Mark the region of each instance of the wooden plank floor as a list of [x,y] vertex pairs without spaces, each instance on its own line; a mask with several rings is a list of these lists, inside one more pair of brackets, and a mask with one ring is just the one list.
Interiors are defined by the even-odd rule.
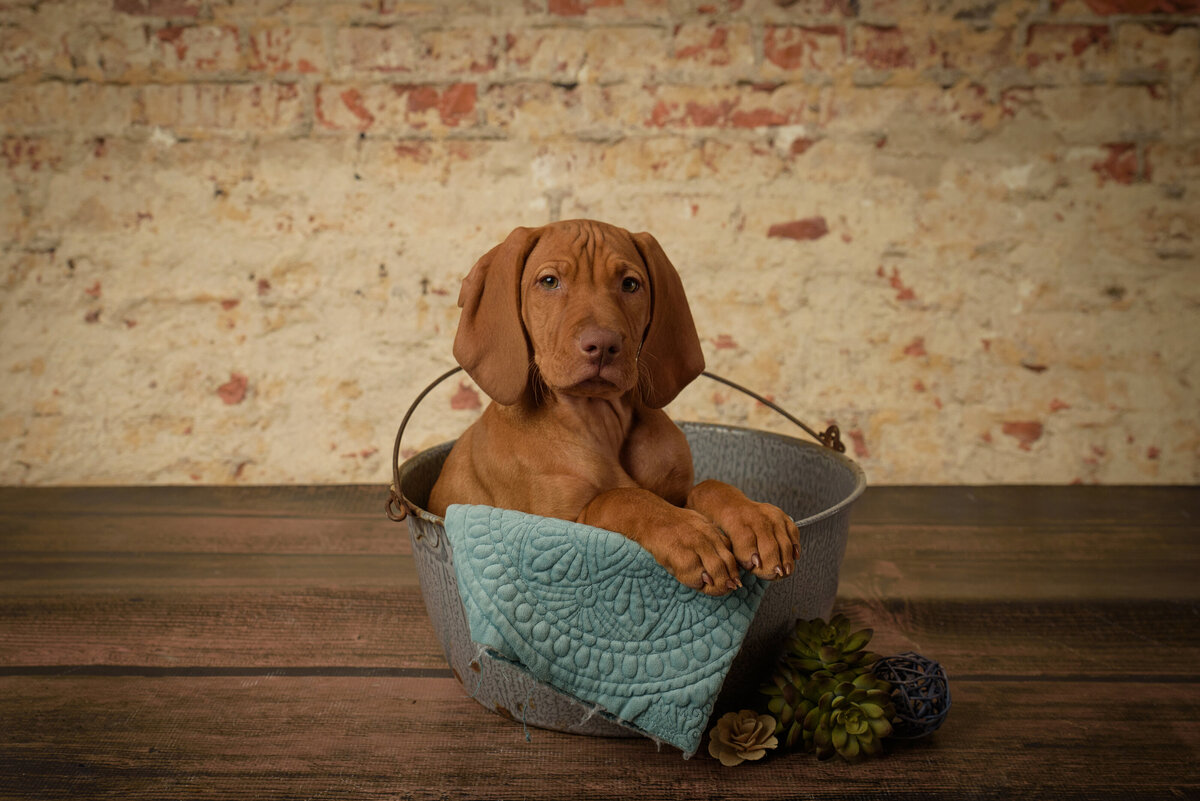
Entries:
[[837,608],[876,630],[875,651],[916,650],[944,663],[955,703],[944,728],[928,740],[893,744],[885,759],[855,767],[792,754],[728,770],[703,754],[685,762],[676,750],[641,740],[606,740],[530,730],[484,710],[452,678],[425,616],[405,527],[384,519],[382,487],[0,489],[0,797],[5,798],[756,798],[1200,798],[1200,488],[870,488],[855,509]]

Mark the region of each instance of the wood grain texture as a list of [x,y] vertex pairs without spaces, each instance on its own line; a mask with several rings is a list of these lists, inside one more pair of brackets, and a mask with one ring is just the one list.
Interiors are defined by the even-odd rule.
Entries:
[[380,487],[268,488],[0,489],[0,798],[558,798],[565,794],[617,798],[1010,798],[1167,798],[1200,796],[1195,768],[1200,758],[1200,488],[871,488],[855,510],[837,608],[877,631],[872,647],[886,654],[913,649],[939,660],[949,672],[955,705],[943,729],[930,740],[896,744],[880,763],[850,767],[792,754],[726,770],[702,754],[689,762],[646,741],[599,740],[534,730],[526,743],[521,724],[485,711],[451,677],[424,611],[404,527],[383,519]]
[[528,743],[520,724],[483,712],[452,679],[305,677],[10,678],[0,678],[0,713],[19,736],[4,744],[4,764],[33,796],[160,798],[165,796],[343,798],[555,798],[581,791],[585,797],[771,799],[785,797],[989,798],[1033,793],[1052,798],[1151,798],[1200,790],[1193,770],[1200,720],[1177,720],[1177,705],[1196,685],[1138,682],[1100,704],[1110,685],[1085,682],[1050,683],[961,680],[955,683],[955,706],[943,729],[929,740],[894,744],[884,760],[855,766],[791,754],[734,770],[701,756],[685,762],[677,751],[642,740],[605,740],[531,729]]

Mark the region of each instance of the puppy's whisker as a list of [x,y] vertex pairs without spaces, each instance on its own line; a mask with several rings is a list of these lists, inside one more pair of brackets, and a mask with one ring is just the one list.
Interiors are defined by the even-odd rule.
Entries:
[[537,365],[533,360],[530,360],[528,367],[528,379],[535,405],[541,405],[547,395],[548,389]]
[[654,371],[647,362],[654,358],[653,355],[642,352],[639,356],[637,363],[638,379],[638,388],[644,398],[653,394],[654,386]]

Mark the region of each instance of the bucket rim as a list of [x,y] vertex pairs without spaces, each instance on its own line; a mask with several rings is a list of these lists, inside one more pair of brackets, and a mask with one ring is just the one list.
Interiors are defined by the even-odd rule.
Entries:
[[[694,429],[724,432],[737,436],[767,437],[790,445],[815,450],[827,458],[832,459],[850,472],[854,479],[854,486],[847,496],[829,508],[795,521],[798,527],[807,526],[836,515],[849,508],[864,492],[867,484],[865,472],[853,459],[828,447],[784,434],[728,424],[690,421],[675,421],[682,430]],[[404,491],[404,481],[415,462],[438,450],[451,448],[456,440],[448,440],[420,451],[410,456],[401,463],[398,470],[399,486],[396,488],[410,513],[429,523],[444,526],[445,518],[425,509],[410,499]]]

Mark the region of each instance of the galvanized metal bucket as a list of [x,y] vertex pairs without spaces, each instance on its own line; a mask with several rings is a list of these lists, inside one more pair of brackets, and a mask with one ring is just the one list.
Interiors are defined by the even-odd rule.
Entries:
[[[848,534],[850,508],[866,487],[862,469],[842,453],[835,426],[820,435],[768,401],[729,381],[706,373],[710,377],[743,391],[780,412],[826,444],[822,445],[781,435],[730,426],[685,422],[680,424],[692,449],[696,482],[714,478],[737,486],[752,499],[773,503],[795,519],[801,536],[802,553],[792,576],[770,583],[717,701],[716,712],[746,704],[773,665],[797,619],[828,618],[834,603]],[[407,519],[425,607],[451,667],[468,694],[489,709],[536,727],[588,735],[618,737],[641,736],[583,703],[537,680],[516,665],[484,652],[472,644],[442,518],[424,509],[453,441],[438,445],[399,463],[400,439],[415,408],[434,386],[459,371],[453,370],[440,377],[416,398],[398,432],[393,455],[394,481],[388,503],[388,516],[395,520]]]

